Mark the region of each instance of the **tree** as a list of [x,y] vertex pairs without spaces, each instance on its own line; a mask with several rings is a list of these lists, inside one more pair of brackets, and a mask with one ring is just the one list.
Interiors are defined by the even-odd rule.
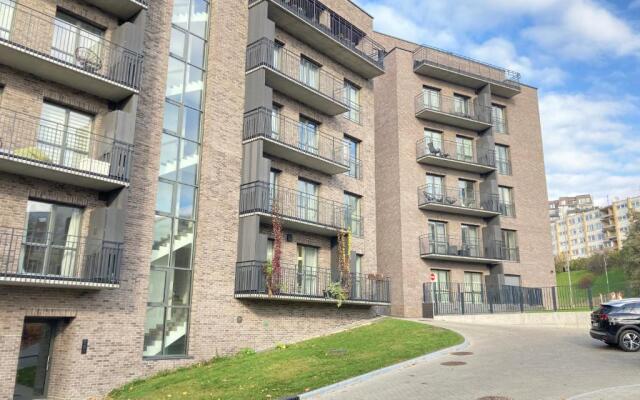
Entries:
[[627,277],[635,287],[640,281],[640,214],[635,212],[631,216],[631,225],[627,237],[623,243],[623,247],[620,252],[620,263],[624,270]]

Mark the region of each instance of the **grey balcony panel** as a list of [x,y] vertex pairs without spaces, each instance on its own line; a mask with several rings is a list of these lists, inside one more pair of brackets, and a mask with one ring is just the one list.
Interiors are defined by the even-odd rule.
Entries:
[[482,174],[494,171],[496,170],[495,161],[495,151],[493,147],[484,147],[478,146],[476,142],[470,146],[465,143],[461,143],[454,141],[426,137],[416,141],[416,161],[423,164]]
[[340,115],[350,110],[344,99],[344,80],[337,77],[321,69],[313,80],[305,81],[301,75],[300,64],[301,58],[295,54],[283,48],[279,50],[280,56],[273,55],[276,48],[274,43],[265,38],[248,46],[246,71],[249,73],[264,68],[266,85],[310,107],[330,116]]
[[318,130],[314,130],[315,143],[311,144],[302,142],[300,138],[306,128],[298,121],[280,115],[274,114],[272,110],[266,109],[258,109],[245,114],[243,139],[245,143],[255,140],[262,140],[264,144],[264,150],[266,154],[272,155],[327,174],[332,175],[348,172],[350,170],[349,151],[348,143],[340,138],[326,134]]
[[488,84],[490,85],[492,94],[509,98],[521,93],[520,80],[520,73],[498,67],[439,49],[424,46],[414,51],[414,72],[420,74],[456,84],[474,89],[479,89]]
[[416,117],[422,119],[447,125],[475,131],[483,131],[492,127],[491,118],[490,107],[482,106],[478,104],[475,100],[469,99],[467,103],[462,103],[454,97],[439,95],[435,98],[431,98],[427,92],[422,92],[416,96],[415,103]]
[[148,8],[148,0],[84,0],[88,3],[102,10],[112,14],[123,20],[127,20],[135,15],[142,10]]
[[371,79],[384,73],[383,63],[385,54],[384,48],[337,14],[316,0],[249,0],[249,8],[263,2],[268,2],[268,16],[276,25],[307,44],[367,79]]

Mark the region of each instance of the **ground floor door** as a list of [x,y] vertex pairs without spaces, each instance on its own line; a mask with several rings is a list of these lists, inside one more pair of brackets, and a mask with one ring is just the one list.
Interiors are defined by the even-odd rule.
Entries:
[[49,369],[51,361],[50,353],[52,342],[55,332],[56,320],[46,320],[26,319],[24,324],[20,346],[20,351],[18,361],[18,365],[14,395],[14,400],[46,399],[47,393],[47,381]]

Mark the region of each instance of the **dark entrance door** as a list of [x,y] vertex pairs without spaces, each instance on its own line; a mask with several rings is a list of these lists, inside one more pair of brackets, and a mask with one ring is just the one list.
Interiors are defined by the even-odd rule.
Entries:
[[50,363],[50,351],[55,331],[55,320],[46,320],[26,319],[24,325],[22,334],[16,379],[16,384],[14,394],[14,400],[23,400],[46,399],[47,380]]

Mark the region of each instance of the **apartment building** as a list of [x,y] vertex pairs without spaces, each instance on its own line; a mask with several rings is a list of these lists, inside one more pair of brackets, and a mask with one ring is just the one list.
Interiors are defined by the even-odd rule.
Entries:
[[468,293],[481,290],[482,284],[501,285],[550,286],[556,283],[548,224],[547,197],[537,93],[536,89],[520,83],[520,74],[444,51],[377,33],[373,37],[387,49],[385,60],[386,74],[375,79],[376,103],[376,151],[377,225],[378,245],[378,263],[383,272],[392,275],[392,314],[413,317],[422,316],[423,286],[424,282],[437,282],[439,290],[449,293],[455,285]]
[[[0,399],[82,399],[98,397],[132,379],[251,347],[258,350],[328,332],[375,315],[374,307],[389,305],[389,277],[377,271],[373,78],[384,74],[384,48],[372,39],[372,17],[347,0],[248,0],[0,0],[0,311]],[[338,282],[348,298],[338,309],[333,282]],[[281,260],[278,276],[268,273]]]
[[551,230],[553,249],[553,253],[555,257],[561,257],[565,260],[571,260],[590,256],[602,251],[609,246],[605,237],[604,226],[602,222],[602,211],[597,206],[590,209],[582,210],[573,210],[551,220]]
[[585,195],[580,195],[568,197],[560,197],[559,199],[548,201],[549,209],[549,216],[551,220],[563,218],[568,214],[584,210],[589,210],[595,207],[593,201],[591,194],[583,194]]
[[602,217],[601,218],[604,232],[605,246],[617,250],[622,249],[624,240],[626,239],[631,225],[633,221],[633,213],[640,211],[640,195],[619,200],[615,200],[610,204],[601,208]]

